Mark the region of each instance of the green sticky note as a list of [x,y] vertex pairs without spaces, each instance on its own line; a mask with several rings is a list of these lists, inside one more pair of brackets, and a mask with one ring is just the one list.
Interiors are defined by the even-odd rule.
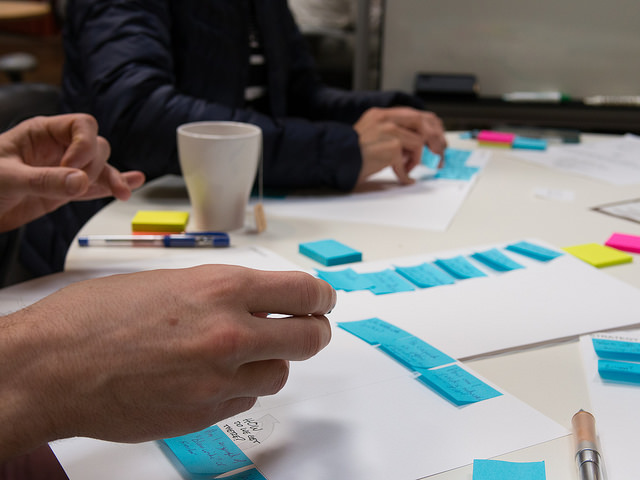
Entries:
[[339,265],[349,263],[357,262],[362,260],[362,253],[354,249],[335,240],[328,239],[318,241],[303,243],[299,244],[299,252],[318,262],[328,266]]
[[186,228],[190,213],[181,211],[146,211],[142,210],[137,212],[132,220],[131,225],[133,232],[177,233],[184,232]]
[[596,267],[599,268],[632,262],[632,256],[619,250],[607,246],[594,243],[586,244],[563,248],[563,250],[579,259]]
[[164,442],[174,454],[180,463],[190,474],[215,476],[248,466],[252,463],[235,443],[217,426],[211,426],[201,431],[183,436],[165,439]]
[[393,344],[400,339],[411,336],[407,332],[389,323],[375,317],[363,320],[347,322],[339,322],[338,326],[343,329],[372,345],[389,344]]
[[473,463],[473,480],[546,480],[545,461],[535,462],[510,462],[494,460],[488,460],[476,459]]
[[456,364],[454,365],[427,370],[423,369],[415,369],[421,374],[416,379],[438,393],[457,406],[461,406],[493,398],[502,395],[502,394]]

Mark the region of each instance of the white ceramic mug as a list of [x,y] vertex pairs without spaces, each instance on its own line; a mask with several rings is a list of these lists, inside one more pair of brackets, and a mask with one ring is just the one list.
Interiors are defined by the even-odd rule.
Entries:
[[243,228],[248,200],[256,175],[262,148],[262,133],[260,128],[255,125],[237,122],[205,121],[185,124],[178,127],[177,136],[179,161],[189,196],[192,210],[192,217],[189,223],[189,231],[222,231],[226,232]]

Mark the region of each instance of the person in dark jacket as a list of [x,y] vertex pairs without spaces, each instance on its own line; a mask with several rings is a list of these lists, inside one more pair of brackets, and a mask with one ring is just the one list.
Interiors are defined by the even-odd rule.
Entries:
[[401,183],[411,183],[408,172],[419,163],[423,145],[441,155],[446,145],[442,123],[436,115],[421,110],[422,104],[418,99],[400,92],[348,92],[323,85],[314,69],[313,61],[285,0],[70,0],[67,10],[64,41],[66,56],[63,84],[63,102],[65,110],[91,113],[97,118],[103,134],[112,144],[112,164],[121,169],[140,169],[150,179],[169,173],[180,173],[176,145],[176,128],[183,123],[207,120],[226,120],[252,123],[262,128],[264,141],[264,182],[267,187],[288,188],[325,187],[348,192],[373,173],[391,165]]

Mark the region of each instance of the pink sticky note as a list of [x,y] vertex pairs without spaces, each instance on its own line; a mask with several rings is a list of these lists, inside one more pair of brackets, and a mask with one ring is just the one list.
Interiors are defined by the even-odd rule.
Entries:
[[626,234],[614,233],[604,244],[608,246],[619,250],[636,253],[640,253],[640,236],[630,235]]
[[510,133],[499,132],[495,131],[484,130],[479,132],[477,136],[477,140],[482,141],[488,142],[505,143],[512,143],[514,139],[515,135]]

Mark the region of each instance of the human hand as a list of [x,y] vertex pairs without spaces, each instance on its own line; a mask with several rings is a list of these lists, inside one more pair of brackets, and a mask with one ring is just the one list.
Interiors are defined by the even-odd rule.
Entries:
[[72,200],[88,200],[112,195],[122,200],[128,199],[132,190],[144,184],[144,173],[136,171],[122,173],[106,163],[110,153],[110,147],[107,141],[98,135],[98,126],[94,118],[85,114],[69,114],[49,117],[36,117],[25,121],[0,136],[0,231],[10,230],[52,211]]
[[[258,396],[274,394],[282,388],[288,376],[289,360],[305,360],[326,346],[331,336],[329,321],[323,316],[335,306],[336,292],[325,282],[302,272],[267,272],[232,266],[206,265],[188,269],[151,271],[101,278],[71,285],[25,309],[0,319],[0,419],[4,427],[0,431],[0,459],[53,439],[75,436],[87,436],[113,441],[132,442],[171,437],[199,430],[251,407]],[[268,318],[263,312],[286,314],[287,318]]]
[[353,126],[358,134],[362,157],[362,167],[357,184],[361,184],[371,175],[388,166],[392,167],[401,184],[406,184],[414,183],[409,174],[412,169],[421,163],[422,149],[426,145],[434,154],[443,155],[446,144],[442,122],[435,114],[406,107],[395,107],[391,108],[372,108],[366,111]]

